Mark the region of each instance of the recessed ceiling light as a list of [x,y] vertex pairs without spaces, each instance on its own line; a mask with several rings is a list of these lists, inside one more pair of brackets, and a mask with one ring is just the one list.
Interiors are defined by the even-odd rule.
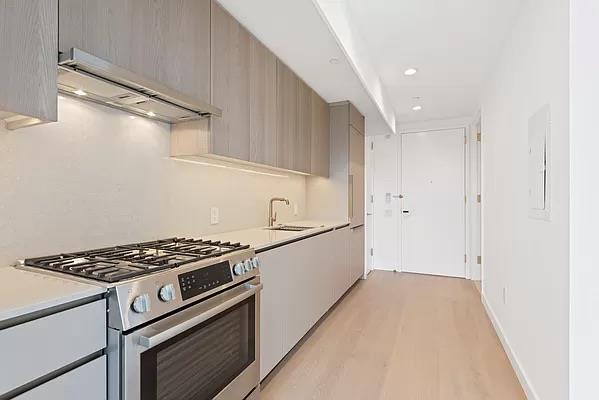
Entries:
[[148,110],[147,115],[151,117],[155,117],[156,115],[153,111],[149,111]]
[[88,94],[87,93],[81,89],[77,89],[79,90],[75,90],[74,93],[80,96],[84,96]]
[[408,76],[412,76],[416,74],[419,71],[415,68],[410,68],[404,71],[404,75]]
[[136,117],[132,115],[128,117],[133,120],[134,119],[136,119]]
[[419,105],[415,105],[417,106],[413,106],[412,109],[414,111],[418,111],[422,110],[423,107]]
[[340,62],[339,58],[334,57],[329,60],[329,63],[335,65],[340,63]]

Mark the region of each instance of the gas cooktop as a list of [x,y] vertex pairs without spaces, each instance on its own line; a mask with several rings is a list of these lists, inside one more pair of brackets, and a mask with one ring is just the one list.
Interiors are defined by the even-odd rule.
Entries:
[[114,283],[195,262],[240,250],[248,249],[250,245],[244,245],[237,243],[181,238],[170,238],[161,240],[117,246],[93,250],[61,254],[36,258],[24,259],[24,265],[68,274],[109,283]]

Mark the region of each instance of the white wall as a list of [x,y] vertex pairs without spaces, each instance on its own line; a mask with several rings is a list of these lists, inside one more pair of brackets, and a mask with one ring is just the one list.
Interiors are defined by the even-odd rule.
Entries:
[[571,24],[570,119],[570,188],[571,192],[570,215],[570,294],[571,298],[570,335],[570,400],[594,400],[599,398],[599,387],[597,383],[597,361],[599,357],[599,256],[597,243],[599,220],[598,204],[599,200],[598,180],[599,160],[597,153],[599,146],[599,135],[597,135],[597,93],[599,93],[599,56],[597,41],[599,34],[599,3],[595,0],[571,0]]
[[[568,398],[569,216],[569,109],[568,90],[569,68],[569,0],[530,0],[523,3],[522,9],[484,93],[482,104],[483,222],[483,297],[530,399],[563,400]],[[545,104],[550,104],[552,116],[551,141],[551,222],[528,218],[528,179],[527,175],[528,119]]]
[[[174,236],[193,236],[267,225],[268,199],[273,196],[285,196],[298,205],[300,213],[296,218],[292,214],[292,207],[279,206],[280,220],[302,219],[305,213],[305,177],[296,175],[278,177],[254,174],[233,169],[184,163],[169,158],[169,126],[142,118],[131,119],[127,114],[108,108],[61,97],[59,101],[59,122],[15,131],[8,131],[0,126],[0,266],[6,266],[20,258]],[[210,225],[210,209],[213,205],[220,208],[220,225]]]

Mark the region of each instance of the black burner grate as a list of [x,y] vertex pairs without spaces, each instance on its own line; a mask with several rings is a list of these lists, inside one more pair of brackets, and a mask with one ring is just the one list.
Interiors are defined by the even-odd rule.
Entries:
[[25,265],[69,274],[105,282],[113,283],[162,270],[176,267],[209,258],[216,257],[235,251],[249,248],[249,246],[237,243],[181,238],[171,238],[155,241],[118,246],[100,249],[35,258],[25,259]]

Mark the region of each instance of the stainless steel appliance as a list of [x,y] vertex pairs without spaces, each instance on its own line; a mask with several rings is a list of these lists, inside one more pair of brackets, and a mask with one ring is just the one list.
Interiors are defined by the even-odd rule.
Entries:
[[127,111],[145,117],[156,119],[170,123],[175,123],[213,116],[221,117],[222,111],[214,106],[171,89],[76,48],[72,48],[68,51],[59,55],[58,75],[57,80],[58,88],[61,93]]
[[199,400],[203,399],[234,400],[259,399],[260,290],[259,262],[253,249],[238,243],[225,243],[192,239],[173,238],[164,240],[23,260],[22,267],[41,269],[54,273],[67,274],[77,280],[93,281],[108,288],[108,391],[110,400]]

